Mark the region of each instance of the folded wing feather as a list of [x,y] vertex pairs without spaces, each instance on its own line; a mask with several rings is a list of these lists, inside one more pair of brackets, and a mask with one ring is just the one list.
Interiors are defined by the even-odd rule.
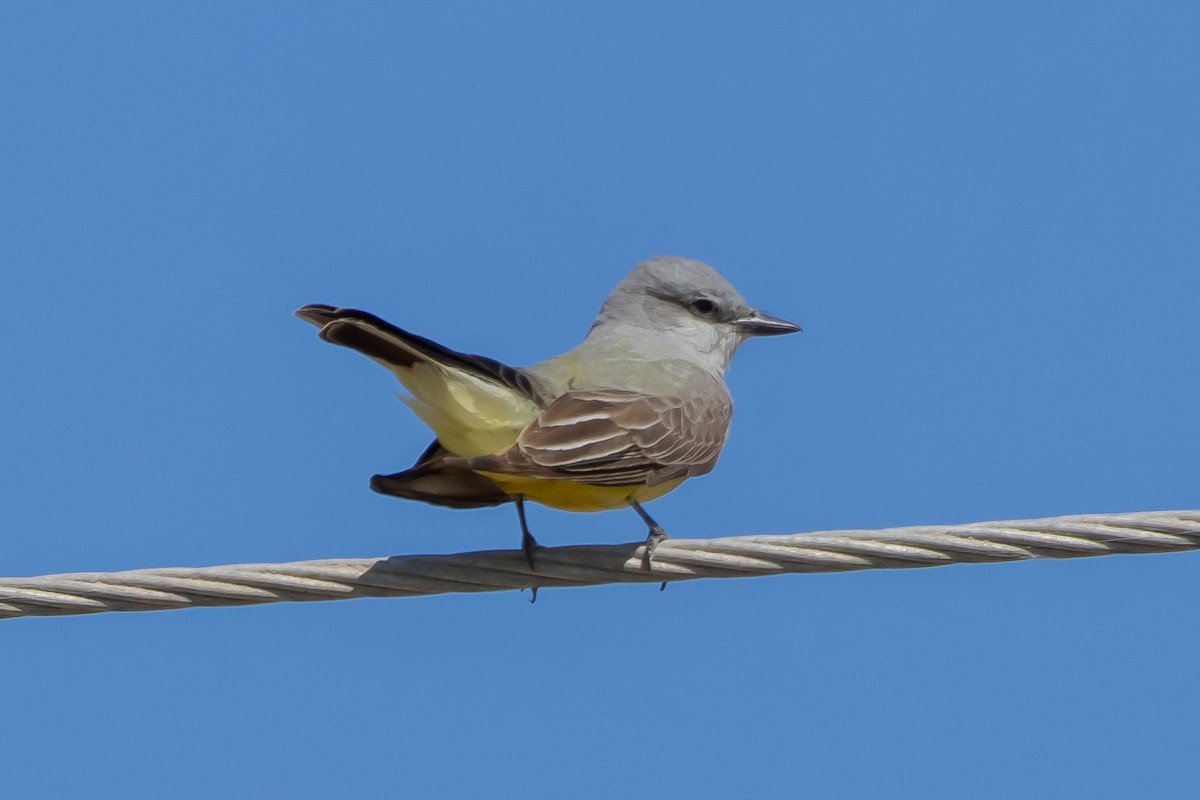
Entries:
[[684,400],[616,389],[570,391],[552,403],[523,431],[512,446],[500,454],[448,460],[475,470],[554,480],[567,480],[600,486],[655,485],[666,481],[708,473],[715,465],[726,436],[732,408],[725,388],[714,381],[707,391],[690,395]]

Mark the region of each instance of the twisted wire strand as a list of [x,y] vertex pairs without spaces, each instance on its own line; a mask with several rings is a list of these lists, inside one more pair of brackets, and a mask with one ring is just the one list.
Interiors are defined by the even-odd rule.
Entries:
[[959,563],[989,563],[1032,559],[1181,551],[1200,548],[1200,510],[1069,516],[1041,519],[777,535],[755,535],[706,539],[667,539],[658,546],[649,570],[644,563],[644,543],[543,548],[537,551],[532,571],[521,550],[503,550],[359,559],[337,559],[269,564],[242,564],[193,568],[156,568],[103,573],[77,573],[0,579],[0,619],[40,616],[343,599],[362,597],[401,597],[449,593],[771,575],[938,566]]

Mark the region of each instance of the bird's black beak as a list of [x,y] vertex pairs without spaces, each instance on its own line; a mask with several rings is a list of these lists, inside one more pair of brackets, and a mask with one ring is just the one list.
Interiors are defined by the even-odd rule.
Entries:
[[756,311],[755,310],[735,321],[735,325],[745,334],[754,336],[777,335],[804,331],[800,325]]

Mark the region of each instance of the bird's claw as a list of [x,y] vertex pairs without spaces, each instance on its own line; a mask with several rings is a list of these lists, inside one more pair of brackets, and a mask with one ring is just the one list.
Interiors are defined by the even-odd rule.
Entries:
[[535,570],[534,559],[534,552],[541,547],[534,537],[525,531],[522,536],[521,549],[524,554],[529,566],[531,570]]
[[644,544],[645,549],[643,557],[643,566],[646,571],[652,571],[654,554],[660,543],[670,537],[659,525],[653,525],[650,529]]

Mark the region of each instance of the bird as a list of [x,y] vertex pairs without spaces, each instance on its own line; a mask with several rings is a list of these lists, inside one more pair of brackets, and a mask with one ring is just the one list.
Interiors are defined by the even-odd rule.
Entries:
[[569,351],[528,367],[513,367],[483,356],[459,352],[356,309],[314,303],[298,309],[295,316],[318,327],[320,339],[359,352],[390,370],[408,393],[400,398],[436,436],[408,470],[372,476],[369,487],[382,494],[453,508],[476,508],[515,503],[521,534],[521,548],[532,570],[538,545],[527,524],[525,501],[570,511],[588,512],[631,507],[648,528],[643,563],[651,570],[654,550],[668,535],[642,505],[713,469],[726,439],[733,407],[723,376],[736,350],[746,339],[799,332],[801,326],[752,308],[725,278],[705,262],[677,256],[657,256],[638,263],[605,298],[583,341]]

